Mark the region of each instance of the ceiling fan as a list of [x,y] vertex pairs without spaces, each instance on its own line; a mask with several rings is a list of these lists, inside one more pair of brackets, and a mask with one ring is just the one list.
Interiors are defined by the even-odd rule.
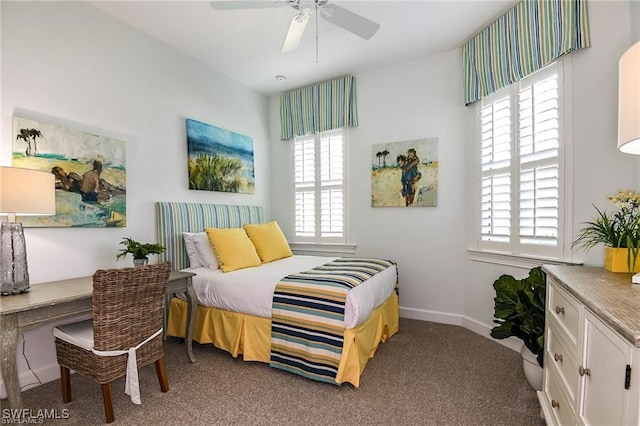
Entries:
[[[221,10],[253,9],[258,8],[268,8],[280,6],[289,6],[299,12],[291,20],[281,51],[286,52],[295,50],[298,46],[313,12],[325,20],[362,38],[368,40],[378,31],[380,25],[362,16],[329,2],[329,0],[276,0],[274,1],[211,1],[211,5],[214,9]],[[316,51],[317,47],[317,18],[316,20]]]

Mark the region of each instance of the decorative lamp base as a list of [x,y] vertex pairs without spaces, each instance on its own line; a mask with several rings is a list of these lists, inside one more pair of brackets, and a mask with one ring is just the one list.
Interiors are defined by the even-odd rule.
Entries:
[[28,292],[30,288],[26,252],[26,247],[22,224],[19,222],[2,222],[0,229],[0,295],[5,296],[19,294]]

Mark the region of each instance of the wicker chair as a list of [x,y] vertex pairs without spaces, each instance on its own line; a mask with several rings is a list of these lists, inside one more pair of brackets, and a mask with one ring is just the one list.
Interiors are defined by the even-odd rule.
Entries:
[[[97,270],[93,276],[93,319],[54,328],[57,357],[61,369],[62,397],[64,403],[71,402],[70,369],[94,380],[102,385],[102,389],[107,423],[113,422],[114,418],[110,382],[127,374],[127,383],[125,391],[131,396],[134,403],[140,403],[136,369],[154,362],[162,393],[169,390],[164,360],[162,329],[164,298],[170,270],[169,262],[154,265],[120,269]],[[137,360],[137,367],[133,363],[127,366],[130,354]],[[129,352],[133,347],[138,347],[133,352]],[[130,381],[132,375],[135,382]]]

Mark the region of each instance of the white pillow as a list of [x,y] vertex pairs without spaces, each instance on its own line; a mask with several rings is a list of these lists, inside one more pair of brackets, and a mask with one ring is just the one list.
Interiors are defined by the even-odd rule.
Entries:
[[194,237],[196,233],[187,232],[183,232],[183,238],[186,251],[188,256],[189,262],[190,267],[198,267],[203,266],[199,259],[196,249],[195,244]]
[[201,266],[206,267],[213,270],[219,269],[220,267],[218,260],[214,252],[209,239],[206,232],[203,232],[194,234],[194,240],[196,252]]

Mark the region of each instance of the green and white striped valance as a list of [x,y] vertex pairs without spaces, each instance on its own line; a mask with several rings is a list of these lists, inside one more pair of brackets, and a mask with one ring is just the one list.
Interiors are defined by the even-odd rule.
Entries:
[[590,45],[587,5],[587,0],[523,0],[462,46],[464,79],[464,102],[468,104],[511,84],[542,68],[561,56]]
[[340,78],[281,94],[280,99],[281,139],[286,140],[299,136],[318,133],[330,130],[358,125],[356,91],[355,76],[346,76]]

